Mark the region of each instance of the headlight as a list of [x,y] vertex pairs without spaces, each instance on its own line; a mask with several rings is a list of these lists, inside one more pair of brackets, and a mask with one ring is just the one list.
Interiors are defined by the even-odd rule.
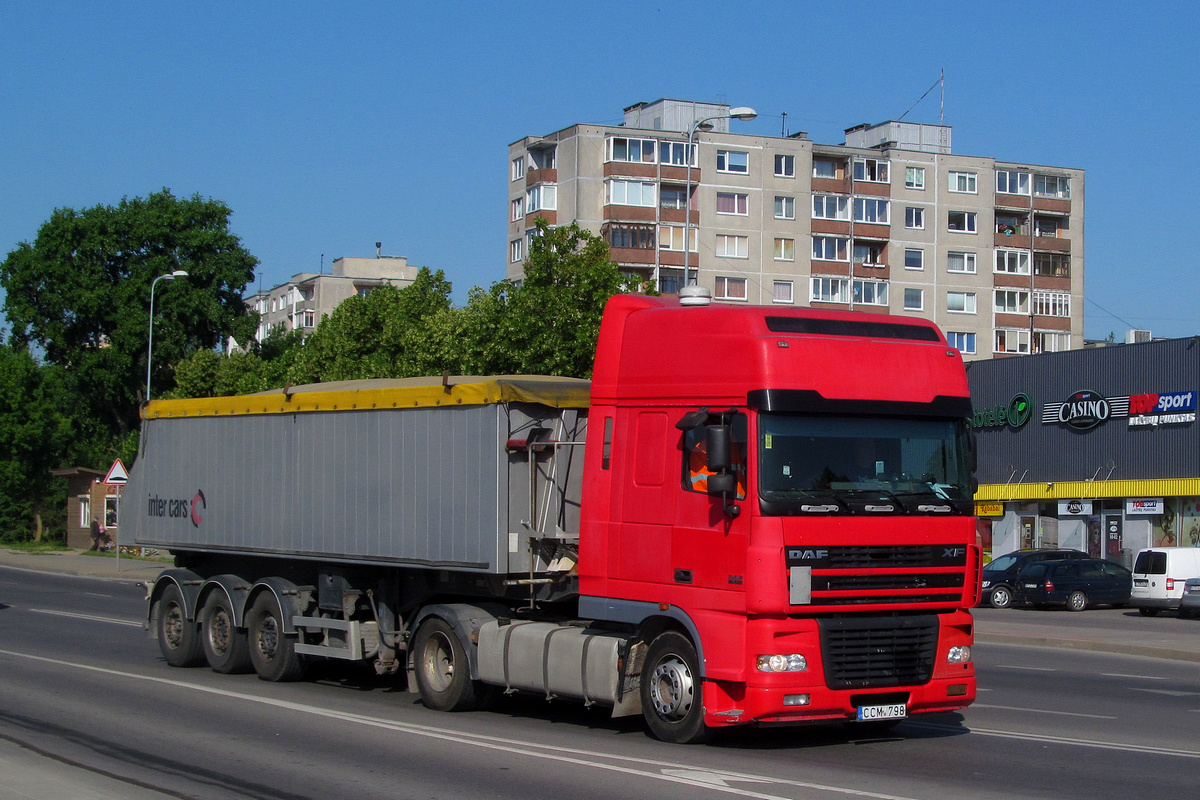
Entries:
[[760,672],[793,672],[804,671],[808,668],[805,657],[799,654],[758,655],[756,667]]
[[954,646],[949,649],[947,659],[948,663],[965,663],[971,661],[971,646]]

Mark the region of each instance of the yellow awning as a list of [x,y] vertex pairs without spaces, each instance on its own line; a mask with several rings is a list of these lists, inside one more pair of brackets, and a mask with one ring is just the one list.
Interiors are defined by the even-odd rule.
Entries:
[[1113,498],[1168,497],[1200,496],[1200,478],[1161,479],[1045,482],[1010,484],[981,484],[974,498],[976,502],[997,501],[1001,502]]

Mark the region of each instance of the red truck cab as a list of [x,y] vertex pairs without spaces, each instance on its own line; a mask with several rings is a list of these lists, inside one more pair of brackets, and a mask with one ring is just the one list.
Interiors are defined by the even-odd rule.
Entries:
[[591,391],[578,566],[581,615],[637,625],[649,632],[641,698],[658,710],[656,735],[678,741],[695,740],[708,728],[750,723],[855,720],[890,724],[909,715],[960,709],[975,699],[970,608],[977,602],[981,561],[973,519],[969,392],[961,356],[929,321],[902,317],[789,308],[718,305],[687,307],[672,299],[622,295],[611,299],[602,323]]

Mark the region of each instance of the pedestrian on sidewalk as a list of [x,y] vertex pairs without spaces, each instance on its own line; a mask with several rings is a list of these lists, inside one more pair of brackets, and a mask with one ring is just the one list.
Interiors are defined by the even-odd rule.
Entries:
[[92,541],[91,551],[99,551],[101,540],[104,535],[104,530],[99,520],[99,516],[93,515],[90,525],[90,534]]

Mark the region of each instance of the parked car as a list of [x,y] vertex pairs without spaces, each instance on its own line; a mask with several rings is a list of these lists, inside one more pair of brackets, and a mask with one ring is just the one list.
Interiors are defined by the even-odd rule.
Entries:
[[982,587],[981,604],[989,604],[995,608],[1006,608],[1012,603],[1017,577],[1021,569],[1030,564],[1045,561],[1089,558],[1086,552],[1068,549],[1044,549],[1011,552],[997,557],[984,566],[982,574]]
[[1186,581],[1178,610],[1178,613],[1181,618],[1187,618],[1200,617],[1200,578],[1191,578]]
[[1022,569],[1018,576],[1015,597],[1019,601],[1026,601],[1039,608],[1054,605],[1064,605],[1069,611],[1081,611],[1090,606],[1104,604],[1123,606],[1129,603],[1132,587],[1132,572],[1122,565],[1099,559],[1086,558],[1034,563]]
[[1190,578],[1200,577],[1200,548],[1188,547],[1163,547],[1145,549],[1138,552],[1134,564],[1134,583],[1132,602],[1143,616],[1153,616],[1161,610],[1179,608],[1185,583]]

